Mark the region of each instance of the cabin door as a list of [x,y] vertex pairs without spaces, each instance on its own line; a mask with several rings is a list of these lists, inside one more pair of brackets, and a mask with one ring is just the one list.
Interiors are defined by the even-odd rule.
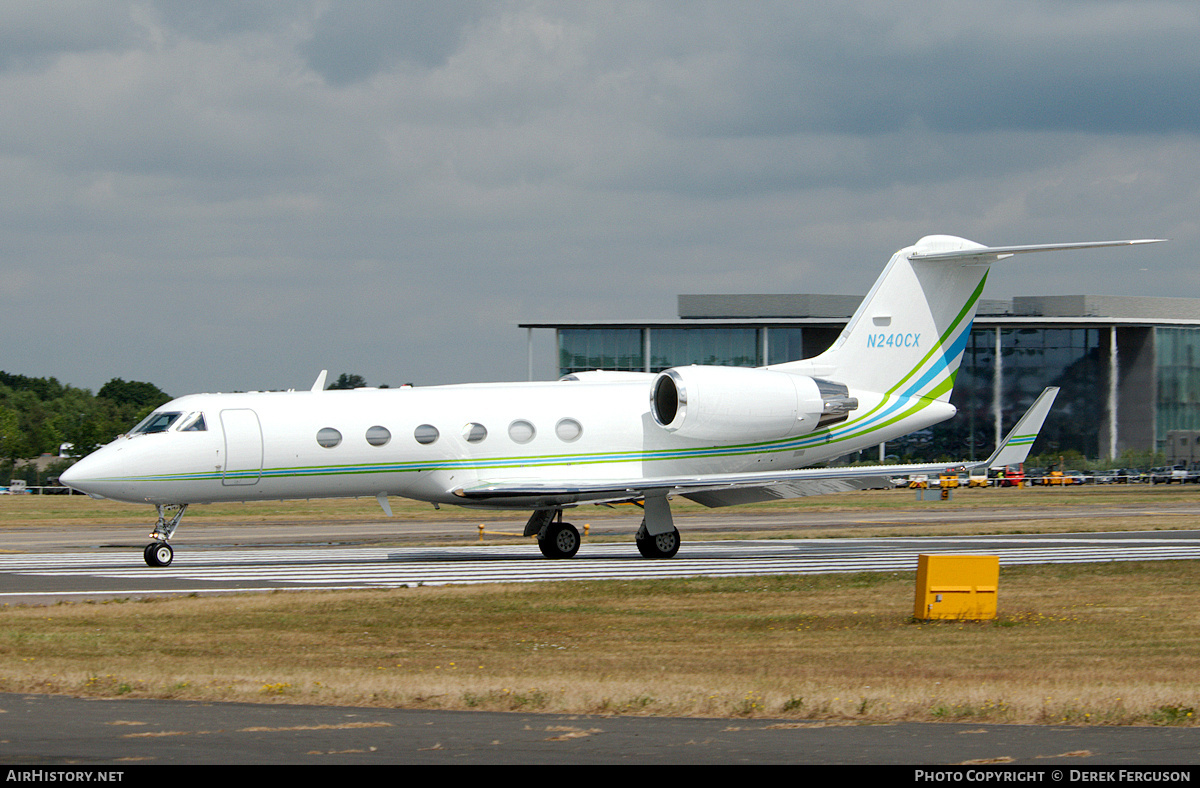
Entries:
[[220,415],[225,441],[225,461],[222,481],[225,486],[248,486],[257,484],[262,475],[263,457],[263,440],[261,426],[256,413],[250,409],[232,409],[221,411]]

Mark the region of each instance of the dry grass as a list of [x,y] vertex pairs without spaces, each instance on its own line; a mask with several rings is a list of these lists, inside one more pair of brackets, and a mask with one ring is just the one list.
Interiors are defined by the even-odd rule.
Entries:
[[914,579],[909,573],[425,588],[343,593],[285,593],[0,609],[0,690],[68,694],[577,713],[769,717],[854,721],[935,720],[1072,724],[1193,724],[1200,705],[1200,658],[1192,637],[1200,625],[1200,562],[1013,567],[1002,571],[997,622],[919,623],[911,619]]
[[[71,526],[130,523],[152,523],[155,516],[153,506],[94,499],[78,495],[66,496],[62,495],[42,496],[24,495],[0,497],[0,529],[52,525]],[[190,507],[185,520],[187,524],[235,522],[241,524],[305,522],[367,522],[387,520],[374,498],[349,499],[278,501],[200,505]],[[393,498],[392,503],[396,516],[405,519],[442,520],[463,520],[463,510],[457,508],[436,510],[429,505]]]

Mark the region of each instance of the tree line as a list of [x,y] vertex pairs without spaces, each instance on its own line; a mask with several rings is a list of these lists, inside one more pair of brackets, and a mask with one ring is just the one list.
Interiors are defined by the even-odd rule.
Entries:
[[113,378],[95,393],[61,383],[55,378],[37,378],[0,371],[0,485],[10,478],[24,478],[31,484],[38,484],[47,476],[55,476],[72,460],[57,461],[38,478],[38,468],[27,462],[45,454],[58,455],[63,444],[71,444],[69,454],[75,457],[83,456],[130,429],[155,408],[170,400],[170,396],[152,383]]
[[[61,383],[55,377],[39,378],[0,371],[0,486],[10,479],[25,479],[29,485],[39,485],[54,478],[74,461],[127,432],[156,408],[173,398],[152,383],[112,378],[95,393]],[[362,375],[342,373],[329,389],[351,389],[367,386]],[[64,457],[38,468],[32,461],[46,454],[57,456],[64,444],[71,446]]]

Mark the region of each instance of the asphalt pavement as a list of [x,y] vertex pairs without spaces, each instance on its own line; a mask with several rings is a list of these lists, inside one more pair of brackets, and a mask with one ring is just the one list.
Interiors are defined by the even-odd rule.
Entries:
[[[84,765],[131,769],[151,765],[534,765],[702,765],[765,764],[885,765],[988,770],[1003,769],[1042,774],[1038,781],[1053,782],[1053,772],[1089,771],[1112,767],[1193,767],[1200,764],[1200,728],[1022,726],[911,723],[858,725],[789,720],[616,717],[197,702],[138,699],[99,700],[40,695],[0,694],[0,763],[8,767]],[[912,769],[902,769],[895,775],[911,779]]]

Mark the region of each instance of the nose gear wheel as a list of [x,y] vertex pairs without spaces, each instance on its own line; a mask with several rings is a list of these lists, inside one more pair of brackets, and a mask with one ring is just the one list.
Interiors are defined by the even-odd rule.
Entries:
[[173,549],[168,543],[156,541],[149,544],[144,548],[144,558],[147,565],[154,567],[165,567],[171,565],[173,558]]

